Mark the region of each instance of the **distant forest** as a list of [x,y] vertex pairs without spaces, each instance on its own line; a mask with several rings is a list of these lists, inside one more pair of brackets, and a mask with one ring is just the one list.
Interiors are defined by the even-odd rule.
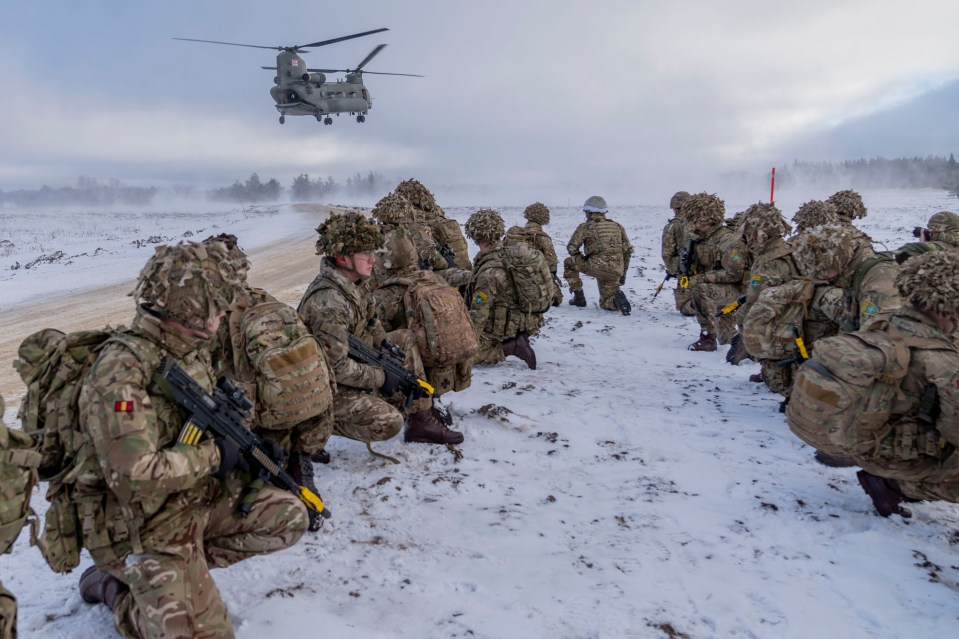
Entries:
[[948,158],[936,156],[888,159],[880,157],[839,162],[813,162],[794,160],[792,164],[777,168],[776,185],[784,187],[814,184],[825,186],[843,186],[850,188],[944,188],[955,194],[959,191],[959,163],[951,153]]

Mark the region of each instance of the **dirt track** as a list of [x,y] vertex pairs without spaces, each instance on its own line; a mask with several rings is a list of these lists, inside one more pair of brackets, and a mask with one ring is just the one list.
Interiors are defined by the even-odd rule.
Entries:
[[[54,327],[66,332],[99,328],[109,324],[114,325],[129,324],[134,314],[133,301],[126,294],[133,289],[135,273],[131,273],[131,279],[121,284],[91,290],[6,311],[0,317],[0,394],[7,400],[8,410],[19,404],[25,389],[11,363],[16,359],[18,346],[26,336],[45,327]],[[252,267],[249,279],[252,285],[266,289],[282,301],[295,305],[319,268],[319,259],[315,252],[315,234],[305,233],[300,229],[293,229],[287,238],[250,252]],[[316,215],[317,225],[328,213],[330,207],[314,206],[307,211]]]

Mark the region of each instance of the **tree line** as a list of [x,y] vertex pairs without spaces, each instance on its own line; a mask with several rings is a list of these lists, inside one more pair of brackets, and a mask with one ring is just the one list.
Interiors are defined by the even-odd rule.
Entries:
[[0,204],[8,202],[14,206],[29,207],[77,205],[97,207],[117,204],[130,205],[145,205],[151,203],[158,190],[157,187],[137,187],[124,185],[118,179],[111,179],[102,184],[92,177],[80,176],[75,186],[51,187],[44,185],[38,189],[23,189],[4,192],[0,189]]
[[888,158],[881,157],[833,162],[815,162],[795,160],[790,164],[777,169],[777,185],[784,187],[813,184],[827,186],[843,185],[847,188],[942,188],[954,193],[959,192],[959,163],[950,152],[949,158],[939,156]]

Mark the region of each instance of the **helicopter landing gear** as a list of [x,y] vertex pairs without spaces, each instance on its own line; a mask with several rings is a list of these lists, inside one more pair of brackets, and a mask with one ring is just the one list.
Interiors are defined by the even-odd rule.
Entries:
[[285,124],[285,115],[281,115],[279,118],[279,123],[282,124],[280,125]]
[[325,125],[332,125],[333,121],[332,118],[328,117],[326,117],[323,122],[324,122]]
[[357,115],[356,117],[356,121],[359,123],[361,123],[365,122],[365,116],[363,115]]

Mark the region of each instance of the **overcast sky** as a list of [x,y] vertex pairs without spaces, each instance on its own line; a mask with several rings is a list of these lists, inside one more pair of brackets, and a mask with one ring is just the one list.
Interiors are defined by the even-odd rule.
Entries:
[[[162,2],[13,0],[0,6],[0,189],[72,183],[79,174],[134,183],[222,185],[255,172],[287,183],[296,174],[345,176],[373,169],[389,177],[417,177],[427,183],[578,192],[615,188],[656,201],[680,188],[697,190],[723,171],[761,171],[796,158],[814,160],[959,152],[959,2],[952,0],[709,1],[569,0],[455,2],[440,0],[322,2],[318,1],[166,0]],[[365,77],[375,103],[364,125],[345,115],[326,127],[309,117],[289,117],[281,127],[269,91],[275,54],[265,50],[173,41],[174,36],[274,46],[306,43],[381,27],[391,31],[313,50],[303,56],[311,67],[353,67],[378,43],[390,45],[366,69],[424,74],[426,78]]]

